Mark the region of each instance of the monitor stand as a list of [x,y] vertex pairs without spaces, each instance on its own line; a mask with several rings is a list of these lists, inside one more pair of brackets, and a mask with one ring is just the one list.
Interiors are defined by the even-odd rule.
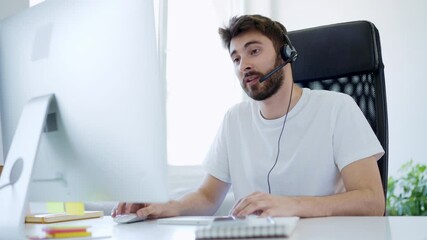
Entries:
[[[25,216],[28,205],[28,190],[32,177],[33,168],[39,145],[42,132],[45,127],[46,120],[49,112],[53,107],[54,95],[52,94],[31,99],[24,107],[23,111],[20,118],[8,153],[0,180],[0,200],[0,239],[25,239]],[[16,179],[15,183],[10,183],[12,179]]]

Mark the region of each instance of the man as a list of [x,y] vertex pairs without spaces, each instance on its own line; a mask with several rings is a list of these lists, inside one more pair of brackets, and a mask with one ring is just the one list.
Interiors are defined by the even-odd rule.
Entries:
[[360,110],[351,97],[340,93],[302,89],[293,83],[291,64],[286,64],[295,60],[296,54],[286,36],[286,30],[283,25],[268,18],[256,14],[231,18],[229,27],[218,29],[224,44],[229,51],[237,76],[244,91],[255,101],[241,102],[229,110],[205,160],[207,176],[198,190],[179,199],[163,204],[143,204],[121,203],[113,211],[112,216],[136,211],[137,215],[153,218],[183,215],[210,215],[215,213],[232,184],[237,203],[230,213],[236,216],[243,216],[253,214],[264,216],[292,216],[309,217],[339,215],[384,215],[385,203],[379,172],[376,161],[385,153]]

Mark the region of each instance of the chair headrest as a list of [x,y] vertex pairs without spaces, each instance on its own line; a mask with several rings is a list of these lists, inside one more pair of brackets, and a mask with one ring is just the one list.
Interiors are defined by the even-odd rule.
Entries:
[[378,31],[372,23],[367,21],[357,21],[330,25],[288,32],[288,35],[292,42],[298,53],[298,58],[293,64],[294,82],[310,81],[318,79],[328,79],[375,71],[382,67],[381,51]]

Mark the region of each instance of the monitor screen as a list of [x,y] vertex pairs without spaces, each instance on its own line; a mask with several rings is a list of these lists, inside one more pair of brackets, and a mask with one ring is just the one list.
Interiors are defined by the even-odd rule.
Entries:
[[[166,182],[167,170],[166,154],[165,85],[159,78],[159,73],[153,5],[152,1],[130,0],[48,0],[0,22],[0,100],[4,153],[8,154],[24,106],[32,99],[50,94],[55,97],[50,109],[54,116],[57,130],[42,133],[34,165],[28,196],[28,201],[108,201],[163,202],[168,199]],[[2,176],[2,183],[7,182],[7,176]],[[27,151],[24,147],[18,151]]]

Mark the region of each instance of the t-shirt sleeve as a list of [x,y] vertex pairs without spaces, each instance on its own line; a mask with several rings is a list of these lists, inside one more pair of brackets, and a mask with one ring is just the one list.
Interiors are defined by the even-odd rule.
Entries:
[[227,131],[229,116],[229,111],[225,116],[222,123],[206,156],[203,165],[207,173],[217,178],[222,181],[229,183],[231,182],[231,180],[229,168],[227,142]]
[[333,124],[333,145],[335,161],[340,171],[346,166],[351,163],[368,157],[375,156],[377,160],[385,153],[380,143],[367,120],[355,101],[349,96],[345,95],[342,102],[337,108],[337,112],[335,124]]

